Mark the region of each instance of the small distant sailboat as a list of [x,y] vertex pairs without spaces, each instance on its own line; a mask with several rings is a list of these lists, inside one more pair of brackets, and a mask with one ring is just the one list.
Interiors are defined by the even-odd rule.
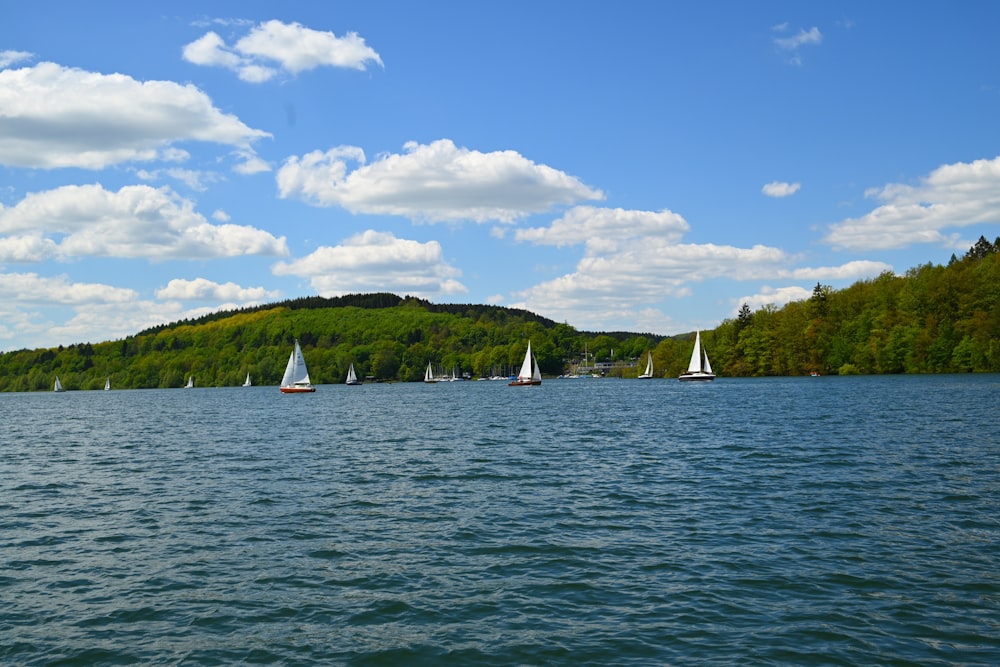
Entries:
[[529,339],[525,357],[520,370],[516,379],[509,382],[509,386],[525,386],[540,385],[542,380],[537,361],[531,351],[531,344]]
[[105,391],[109,391],[111,389],[110,378],[106,378],[106,383],[105,381],[104,389]]
[[186,385],[185,384],[185,388],[189,389],[194,387],[193,376],[189,376],[189,378]]
[[280,389],[281,393],[304,393],[315,392],[315,388],[311,383],[305,361],[298,341],[296,340],[281,382]]
[[707,353],[703,351],[700,342],[700,330],[696,334],[695,343],[687,370],[677,378],[681,381],[712,381],[716,377],[712,370]]
[[648,352],[647,365],[644,373],[638,376],[638,379],[649,379],[653,378],[653,362],[651,352]]
[[347,375],[345,384],[351,386],[361,385],[361,383],[358,379],[352,362],[351,361]]
[[429,360],[427,367],[425,371],[424,382],[427,383],[435,383],[440,380],[434,375],[432,364]]
[[62,385],[58,376],[55,377],[55,378],[53,391],[58,393],[64,391],[64,389]]
[[251,380],[250,373],[248,373],[245,382],[241,385],[244,387],[248,387],[252,386]]

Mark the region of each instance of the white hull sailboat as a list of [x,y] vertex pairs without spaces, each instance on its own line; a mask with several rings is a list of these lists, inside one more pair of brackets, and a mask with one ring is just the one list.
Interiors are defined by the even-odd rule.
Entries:
[[186,385],[185,386],[186,389],[194,388],[193,376],[189,376],[189,378]]
[[542,380],[537,361],[532,354],[531,349],[531,344],[529,339],[525,357],[520,370],[516,379],[510,382],[508,386],[527,386],[540,385]]
[[250,374],[248,372],[245,382],[241,385],[244,387],[248,387],[252,386]]
[[280,389],[281,393],[306,393],[315,392],[315,388],[311,383],[305,361],[298,341],[296,339],[294,348],[290,356],[281,382]]
[[638,379],[649,379],[653,378],[653,362],[651,352],[648,352],[648,356],[646,368],[644,373],[638,376]]
[[110,378],[106,378],[106,382],[104,388],[105,391],[109,391],[111,389]]
[[703,351],[700,342],[700,330],[696,334],[695,343],[687,370],[677,378],[681,381],[710,381],[715,379],[715,375],[712,370],[707,353]]
[[356,375],[355,368],[354,370],[353,362],[351,362],[348,372],[345,384],[351,386],[356,386],[361,384]]
[[58,376],[55,377],[55,378],[53,391],[58,393],[64,391],[63,387],[60,381]]

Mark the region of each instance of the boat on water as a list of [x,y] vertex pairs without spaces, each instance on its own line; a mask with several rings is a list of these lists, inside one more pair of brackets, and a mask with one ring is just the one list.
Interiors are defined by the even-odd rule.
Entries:
[[695,343],[687,370],[677,378],[681,381],[712,381],[716,377],[712,370],[707,353],[702,348],[700,341],[700,330],[696,334]]
[[244,387],[248,387],[252,386],[250,374],[248,372],[245,382],[241,385]]
[[358,379],[352,361],[347,374],[345,384],[351,386],[356,386],[362,384],[360,380]]
[[194,388],[193,376],[189,376],[187,383],[184,388]]
[[305,361],[298,341],[296,340],[294,345],[294,349],[290,355],[280,386],[281,393],[306,393],[315,392],[315,388],[311,383]]
[[638,379],[649,379],[653,378],[653,362],[651,352],[648,352],[647,364],[644,373],[638,376]]
[[64,389],[62,385],[58,376],[55,377],[55,378],[53,391],[59,393],[57,392],[62,392],[65,390]]
[[439,378],[434,375],[433,368],[431,362],[429,362],[425,371],[424,382],[427,383],[435,383],[439,382]]
[[542,380],[537,361],[531,351],[531,344],[529,339],[525,357],[517,377],[509,383],[509,386],[527,386],[540,385]]
[[109,391],[111,389],[110,378],[106,378],[106,383],[105,381],[104,389],[105,391]]

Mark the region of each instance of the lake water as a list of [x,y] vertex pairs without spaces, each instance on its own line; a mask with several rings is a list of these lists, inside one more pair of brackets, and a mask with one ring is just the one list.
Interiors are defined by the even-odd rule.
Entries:
[[1000,375],[728,379],[685,385],[674,380],[546,380],[541,387],[511,388],[500,382],[323,386],[313,395],[282,396],[275,387],[0,394],[0,663],[14,665],[229,664],[370,665],[1000,665]]

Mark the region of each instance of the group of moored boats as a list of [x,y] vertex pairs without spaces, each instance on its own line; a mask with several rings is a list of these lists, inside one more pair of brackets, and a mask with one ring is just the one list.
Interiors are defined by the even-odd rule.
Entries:
[[[285,369],[279,388],[281,392],[290,394],[315,392],[316,388],[311,382],[305,360],[300,345],[296,340]],[[709,381],[715,378],[707,354],[700,344],[700,331],[696,333],[695,344],[687,370],[677,378],[682,381]],[[509,386],[541,386],[542,379],[537,360],[532,352],[529,339],[523,362],[517,376],[510,378]],[[451,378],[434,376],[432,366],[429,362],[424,377],[424,383],[432,383],[458,380],[453,371]],[[638,379],[650,379],[654,377],[652,355],[649,351],[644,373],[638,376]],[[351,362],[345,384],[351,386],[361,385]],[[54,392],[62,392],[64,389],[57,375],[54,384]],[[194,377],[190,375],[184,388],[194,388]],[[242,387],[252,387],[251,377],[248,373]],[[106,378],[104,390],[111,390],[110,378]]]

